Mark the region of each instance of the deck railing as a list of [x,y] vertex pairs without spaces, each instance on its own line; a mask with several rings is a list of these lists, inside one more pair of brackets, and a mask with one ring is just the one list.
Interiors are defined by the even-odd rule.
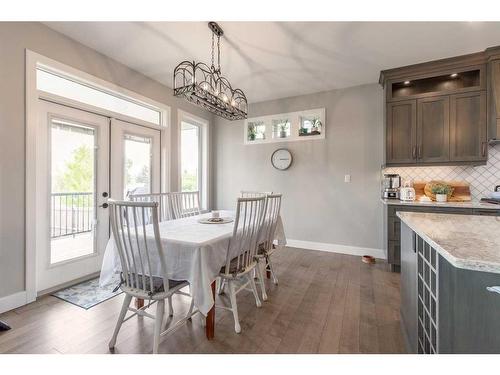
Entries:
[[94,198],[92,192],[73,192],[69,193],[51,193],[51,238],[55,238],[89,232],[92,231],[92,226],[94,218]]

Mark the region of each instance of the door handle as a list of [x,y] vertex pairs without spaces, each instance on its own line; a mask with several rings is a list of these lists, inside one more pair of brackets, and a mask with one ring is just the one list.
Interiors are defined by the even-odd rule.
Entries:
[[417,146],[413,146],[412,153],[412,158],[415,159],[416,159],[417,156],[416,153]]
[[418,147],[418,158],[421,159],[422,157],[422,147],[420,144]]
[[481,152],[483,157],[486,157],[486,144],[487,144],[486,142],[482,142],[482,150]]
[[108,206],[108,203],[104,203],[101,205],[99,205],[99,207],[104,208],[108,208],[109,204]]

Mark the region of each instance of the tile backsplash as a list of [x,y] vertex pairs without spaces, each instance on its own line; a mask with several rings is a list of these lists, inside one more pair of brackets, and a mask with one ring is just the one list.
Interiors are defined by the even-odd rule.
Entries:
[[417,181],[444,180],[454,180],[465,181],[470,184],[472,200],[477,202],[481,198],[487,196],[489,192],[492,192],[495,186],[500,184],[500,144],[489,145],[489,155],[487,164],[480,166],[455,166],[417,167],[392,167],[383,169],[381,173],[396,173],[400,175],[403,181],[410,179]]

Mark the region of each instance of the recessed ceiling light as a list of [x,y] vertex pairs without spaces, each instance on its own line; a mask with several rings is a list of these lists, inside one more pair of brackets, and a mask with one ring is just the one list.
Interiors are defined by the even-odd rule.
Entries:
[[410,81],[406,80],[408,81],[404,81],[405,86],[406,85],[409,85],[410,83]]
[[458,74],[456,73],[454,73],[450,75],[452,76],[450,77],[454,78],[458,76]]

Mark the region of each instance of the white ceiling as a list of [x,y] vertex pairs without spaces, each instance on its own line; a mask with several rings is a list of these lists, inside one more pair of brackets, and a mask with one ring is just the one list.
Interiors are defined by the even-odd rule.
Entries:
[[[416,22],[220,22],[225,34],[222,40],[221,61],[222,72],[235,88],[239,87],[246,93],[249,103],[377,82],[380,70],[442,58],[481,51],[488,47],[500,44],[500,22],[442,22],[436,23]],[[47,22],[48,26],[170,87],[174,67],[183,60],[197,60],[210,63],[211,34],[205,22]]]

